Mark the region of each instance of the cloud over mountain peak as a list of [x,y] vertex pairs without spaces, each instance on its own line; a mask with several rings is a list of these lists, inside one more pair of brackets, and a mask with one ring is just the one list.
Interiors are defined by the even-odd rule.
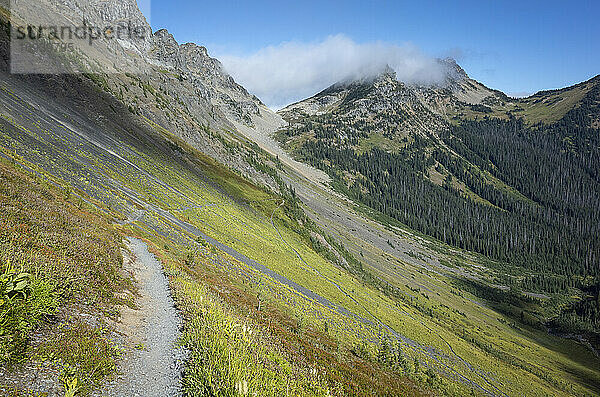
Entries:
[[433,57],[426,55],[416,47],[410,44],[398,45],[381,42],[357,43],[343,34],[328,37],[321,41],[308,43],[296,42],[288,42],[264,48],[252,54],[244,56],[222,54],[218,55],[226,70],[241,84],[273,108],[278,108],[310,96],[336,82],[373,76],[383,71],[389,65],[396,73],[398,80],[408,83],[429,85],[444,83],[449,73],[448,65]]

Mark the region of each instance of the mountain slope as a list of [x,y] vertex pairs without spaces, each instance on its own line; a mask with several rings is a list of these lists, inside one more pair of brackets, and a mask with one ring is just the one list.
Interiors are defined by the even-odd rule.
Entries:
[[[360,357],[348,352],[355,340],[371,341],[369,351],[377,345],[377,328],[365,307],[373,292],[346,273],[337,273],[335,266],[313,249],[305,231],[292,216],[297,213],[288,194],[278,196],[259,187],[198,152],[178,138],[139,115],[131,113],[125,105],[96,87],[95,82],[75,76],[13,76],[2,71],[0,101],[0,155],[10,163],[58,185],[76,200],[87,201],[98,212],[106,211],[123,225],[115,229],[120,234],[144,238],[160,258],[171,281],[173,292],[186,316],[184,331],[185,345],[190,351],[184,386],[188,392],[224,393],[235,394],[241,384],[252,392],[276,396],[288,392],[298,395],[326,395],[328,389],[341,396],[356,390],[370,390],[376,393],[427,395],[426,386],[390,370],[368,356]],[[49,375],[52,388],[40,386],[40,391],[61,390],[60,376],[70,374],[63,363],[64,350],[40,364],[26,349],[24,353],[30,368],[46,373],[48,364],[55,368]],[[407,354],[424,362],[429,351],[414,346]],[[253,158],[264,169],[268,169],[269,157],[258,151]],[[350,286],[356,291],[353,300],[334,285]],[[317,364],[323,365],[316,376],[313,371]],[[63,92],[55,88],[70,87],[73,91]],[[20,384],[25,392],[32,385]],[[51,251],[58,243],[48,242]],[[300,254],[310,267],[298,260]],[[76,372],[79,381],[88,382]],[[88,389],[98,384],[85,383]],[[81,365],[78,356],[73,365]],[[106,374],[97,374],[101,382]]]
[[[9,163],[54,184],[83,203],[88,202],[95,212],[108,212],[118,234],[144,238],[162,262],[175,296],[185,314],[184,341],[190,352],[183,385],[188,393],[234,394],[244,390],[262,395],[347,395],[363,389],[375,394],[430,395],[425,380],[413,379],[375,359],[374,353],[388,331],[378,331],[381,314],[374,316],[368,304],[376,292],[336,266],[313,246],[307,224],[297,203],[275,172],[278,161],[256,147],[215,126],[200,128],[178,129],[167,121],[171,109],[162,105],[168,83],[156,90],[147,74],[11,75],[7,69],[7,21],[3,19],[2,40],[3,69],[0,73],[0,155]],[[19,346],[28,366],[25,370],[48,374],[48,384],[29,384],[16,373],[16,393],[33,389],[52,392],[75,391],[66,383],[91,389],[113,371],[98,373],[98,383],[89,383],[65,363],[81,368],[82,356],[67,362],[64,350],[40,362],[27,343]],[[425,362],[433,350],[414,341],[410,346],[388,345],[384,351],[397,363],[412,369],[414,360]],[[275,184],[272,190],[254,183],[194,149],[193,144],[206,150],[212,146],[223,148],[225,161],[233,158],[235,168],[258,175]],[[15,383],[3,377],[0,390],[11,391]],[[467,390],[471,385],[468,374],[458,388]],[[181,91],[193,98],[196,91],[183,87]],[[361,355],[349,351],[360,342]],[[13,371],[3,357],[2,370]],[[459,374],[468,370],[464,366],[451,369]],[[122,308],[109,307],[116,317]],[[135,108],[127,98],[137,98]],[[50,252],[58,243],[48,242]],[[424,374],[425,369],[415,369],[415,374]],[[136,346],[119,346],[131,350]],[[0,272],[7,270],[2,262]]]
[[523,118],[530,126],[538,123],[551,124],[558,122],[563,119],[566,115],[582,106],[591,106],[595,103],[595,109],[589,109],[597,123],[589,122],[588,127],[598,128],[597,118],[598,88],[600,81],[600,75],[589,80],[567,88],[539,92],[527,98],[508,98],[504,102],[488,103],[488,109],[470,109],[466,111],[460,110],[454,111],[460,118],[482,117],[486,114],[495,117],[507,118],[511,115],[517,118]]
[[[508,290],[488,287],[507,281],[500,262],[443,244],[380,215],[365,208],[321,185],[309,168],[275,155],[283,152],[270,140],[269,131],[285,123],[229,79],[198,45],[178,45],[165,30],[133,41],[101,43],[64,66],[86,68],[98,62],[109,69],[81,75],[10,75],[5,68],[0,73],[0,154],[9,166],[37,176],[95,212],[109,214],[116,234],[144,239],[165,270],[173,294],[184,315],[183,343],[189,352],[182,384],[187,394],[344,396],[351,395],[597,395],[598,359],[582,345],[547,334],[538,318],[547,314],[537,300]],[[439,101],[456,89],[474,103],[495,93],[478,86],[470,90],[461,79],[445,91],[422,87],[418,92],[387,79],[376,90],[389,96],[382,105],[393,117],[393,123],[380,118],[376,121],[382,126],[407,125],[410,153],[433,156],[434,150],[451,146],[444,136],[450,129]],[[131,16],[142,23],[132,1],[65,1],[58,12],[56,2],[31,2],[74,20],[102,21]],[[27,363],[52,376],[57,389],[62,389],[59,375],[74,375],[56,355],[41,363],[26,350]],[[355,100],[347,101],[348,120],[355,109],[369,126],[370,104],[361,102],[360,85]],[[119,65],[136,67],[138,73],[111,73],[107,58]],[[427,121],[403,120],[404,115],[426,114]],[[324,135],[334,150],[339,143],[330,132]],[[9,201],[17,223],[23,214]],[[61,242],[49,241],[47,254]],[[2,37],[4,62],[6,58],[6,37]],[[329,130],[335,131],[335,120],[331,117]],[[428,131],[429,122],[441,129]],[[343,187],[334,172],[332,181]],[[361,154],[374,152],[365,146]],[[274,151],[269,155],[257,146]]]
[[[291,153],[331,175],[335,188],[358,202],[414,229],[451,245],[478,252],[503,263],[511,270],[504,275],[502,283],[539,293],[565,293],[575,287],[583,297],[597,284],[600,249],[597,238],[600,219],[599,136],[597,126],[600,83],[598,77],[570,88],[551,92],[543,92],[522,100],[511,99],[469,79],[466,74],[453,74],[443,87],[410,86],[396,80],[393,72],[388,71],[374,78],[334,85],[313,97],[279,111],[289,124],[277,133],[277,138]],[[599,332],[597,308],[583,315],[588,324],[580,330]],[[517,106],[522,110],[509,111]]]
[[[219,61],[209,56],[205,48],[192,43],[178,44],[166,30],[160,30],[154,33],[137,6],[135,0],[120,1],[56,2],[41,0],[34,3],[19,3],[20,7],[13,7],[11,17],[15,26],[54,24],[67,26],[85,24],[93,26],[119,26],[130,23],[143,31],[143,36],[125,36],[119,40],[100,38],[91,46],[76,43],[74,50],[65,52],[48,50],[43,40],[35,40],[31,43],[36,49],[29,62],[34,65],[52,65],[41,73],[70,73],[74,71],[94,81],[103,91],[117,98],[128,107],[130,111],[147,118],[161,127],[173,132],[179,137],[204,153],[243,173],[259,183],[278,188],[271,178],[257,171],[246,162],[246,152],[230,149],[241,140],[248,141],[240,131],[266,125],[268,129],[275,129],[282,123],[281,119],[231,78],[223,69]],[[9,59],[7,52],[2,59]],[[68,87],[56,87],[67,91]]]

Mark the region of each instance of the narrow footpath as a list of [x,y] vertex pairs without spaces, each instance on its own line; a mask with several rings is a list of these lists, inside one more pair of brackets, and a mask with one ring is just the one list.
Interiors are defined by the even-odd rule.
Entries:
[[181,383],[183,363],[185,358],[185,351],[175,345],[181,333],[182,320],[175,307],[161,264],[148,250],[147,244],[138,239],[130,238],[125,241],[134,257],[125,257],[125,265],[128,270],[132,271],[138,284],[140,296],[137,301],[137,310],[123,308],[118,329],[124,336],[123,342],[127,347],[118,370],[119,374],[115,380],[104,385],[99,395],[120,397],[147,396],[155,396],[168,397],[181,395]]

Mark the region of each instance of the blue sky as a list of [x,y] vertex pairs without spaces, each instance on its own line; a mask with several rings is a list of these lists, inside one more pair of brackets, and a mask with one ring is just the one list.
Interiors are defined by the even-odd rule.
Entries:
[[[211,55],[227,59],[234,57],[239,68],[244,59],[255,56],[266,48],[277,49],[284,43],[297,45],[298,51],[305,51],[335,36],[341,36],[357,46],[367,46],[373,43],[384,43],[390,46],[409,47],[425,56],[438,57],[453,56],[471,76],[491,87],[513,94],[529,93],[544,89],[563,87],[588,79],[600,73],[600,22],[600,4],[597,0],[577,1],[449,1],[445,2],[423,1],[325,1],[200,1],[186,0],[175,2],[167,0],[152,0],[151,23],[154,29],[167,28],[179,42],[195,42],[207,47]],[[237,70],[231,72],[239,81]]]

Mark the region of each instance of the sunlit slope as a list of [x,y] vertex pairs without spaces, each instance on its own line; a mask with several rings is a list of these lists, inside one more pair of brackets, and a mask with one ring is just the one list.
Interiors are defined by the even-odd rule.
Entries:
[[581,106],[583,102],[587,100],[590,94],[594,95],[593,91],[597,89],[600,80],[598,76],[589,80],[566,88],[539,92],[526,98],[507,98],[503,101],[488,103],[483,106],[477,107],[463,105],[448,109],[448,115],[452,120],[457,121],[464,119],[473,119],[486,117],[507,118],[513,116],[518,118],[522,117],[528,124],[533,125],[540,123],[551,124],[560,120],[570,111]]
[[[371,210],[352,205],[327,189],[323,189],[301,178],[296,178],[295,183],[298,194],[307,205],[309,216],[363,263],[364,269],[374,275],[382,289],[405,304],[397,308],[404,318],[412,318],[427,330],[417,340],[428,338],[433,343],[446,340],[457,358],[480,365],[490,359],[494,379],[502,379],[502,392],[509,394],[521,386],[524,396],[548,393],[595,393],[598,388],[598,358],[583,345],[551,335],[531,325],[539,323],[536,301],[523,297],[521,301],[490,287],[499,282],[502,273],[497,263],[475,254],[453,248],[410,230],[399,224],[391,227],[389,218],[381,223],[364,215]],[[396,326],[408,335],[417,328],[405,322]],[[587,392],[572,386],[572,382],[588,388]],[[487,291],[488,296],[482,296],[481,291]]]
[[[330,331],[349,343],[364,341],[376,346],[382,338],[399,339],[405,352],[457,382],[455,387],[471,386],[483,393],[501,395],[518,395],[525,389],[528,395],[561,394],[568,390],[581,394],[586,394],[577,377],[564,375],[566,371],[578,374],[579,378],[598,379],[591,364],[587,369],[550,350],[542,354],[533,354],[541,348],[535,341],[540,335],[516,331],[503,321],[500,315],[456,294],[470,295],[447,288],[448,280],[434,272],[414,268],[398,261],[397,279],[389,278],[402,289],[405,278],[419,277],[425,286],[421,293],[403,289],[404,299],[392,298],[358,280],[346,271],[334,266],[311,248],[298,222],[288,216],[285,200],[260,189],[187,147],[147,120],[134,118],[89,87],[82,95],[95,98],[95,114],[76,102],[62,103],[39,94],[26,83],[5,76],[2,83],[0,139],[3,155],[25,166],[55,177],[57,182],[68,185],[75,194],[88,194],[123,214],[123,223],[131,222],[150,233],[167,237],[185,246],[195,240],[214,239],[240,258],[240,274],[254,274],[276,286],[265,289],[296,310],[306,313],[306,318],[315,323],[326,322]],[[573,344],[569,349],[587,357],[587,352]],[[540,368],[557,368],[548,378]],[[541,378],[532,385],[531,375]],[[372,248],[374,255],[385,255]]]
[[[291,293],[304,295],[304,299],[317,306],[318,316],[329,320],[331,329],[338,329],[348,341],[363,341],[375,344],[399,322],[395,319],[394,303],[358,281],[346,272],[336,268],[308,246],[306,239],[291,229],[295,223],[284,214],[281,199],[263,191],[198,154],[191,157],[173,143],[167,144],[159,134],[141,124],[98,123],[66,106],[62,106],[37,96],[24,85],[18,95],[10,85],[21,83],[5,80],[3,88],[1,138],[4,155],[25,166],[54,176],[77,194],[88,194],[123,214],[123,222],[133,222],[150,231],[182,243],[189,242],[190,238],[212,238],[245,257],[251,266],[257,263],[278,274],[277,279],[287,285]],[[414,354],[424,361],[430,356],[429,348],[420,347],[416,342],[408,341],[407,354]],[[452,363],[442,363],[447,372]],[[417,337],[422,330],[410,333]],[[97,103],[96,109],[102,108],[103,103]]]
[[[295,308],[297,296],[310,319],[321,324],[326,320],[328,329],[348,344],[363,342],[375,349],[382,338],[390,332],[387,318],[381,319],[374,307],[392,307],[393,303],[331,264],[311,249],[304,238],[291,229],[294,222],[283,213],[282,199],[265,192],[201,155],[164,138],[165,131],[157,132],[147,120],[130,118],[125,109],[94,91],[93,87],[81,86],[81,97],[94,98],[93,114],[87,111],[88,102],[80,104],[75,101],[64,103],[37,93],[28,83],[5,76],[2,89],[2,115],[0,135],[3,156],[31,171],[50,177],[58,184],[87,200],[88,195],[123,214],[122,223],[133,223],[152,234],[168,238],[185,246],[205,239],[231,253],[242,262],[284,285],[291,298],[284,300]],[[471,384],[466,368],[452,369],[453,363],[443,358],[447,353],[440,353],[430,367],[440,366],[454,378],[463,380],[459,387]],[[405,344],[406,354],[426,363],[432,356],[431,349],[406,339]],[[109,112],[105,117],[101,112],[104,108]]]

